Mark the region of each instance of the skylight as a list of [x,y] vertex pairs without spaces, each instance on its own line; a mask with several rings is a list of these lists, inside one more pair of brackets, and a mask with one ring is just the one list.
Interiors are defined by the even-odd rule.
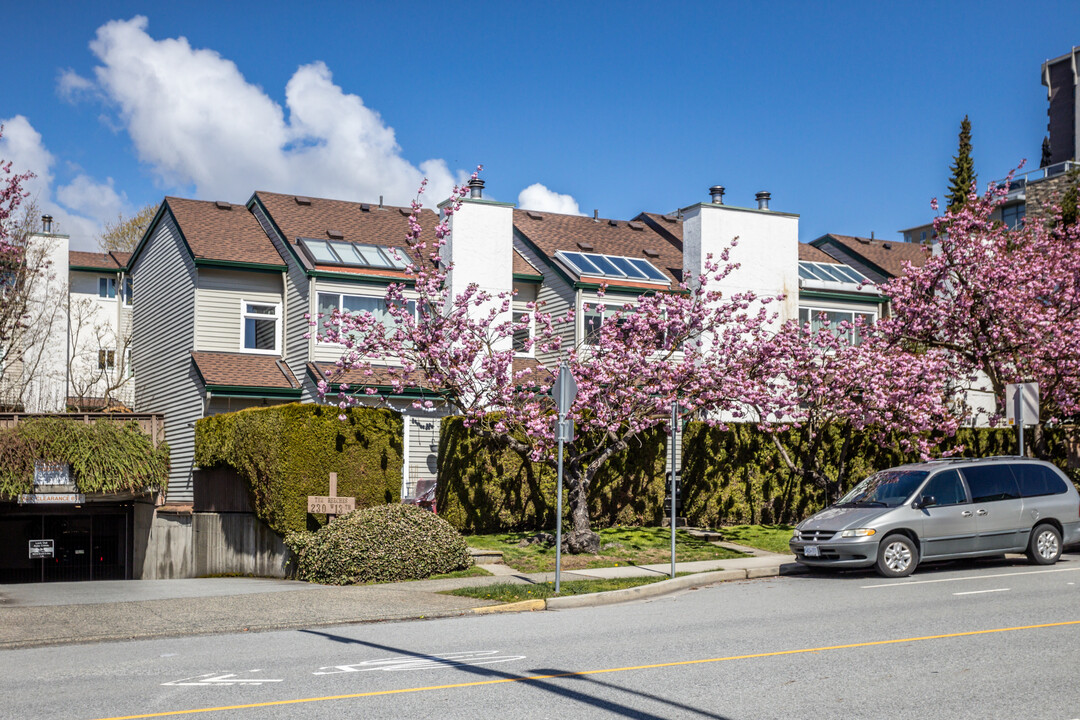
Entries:
[[407,264],[398,252],[399,257],[394,258],[394,251],[388,247],[352,243],[343,241],[306,238],[298,238],[298,242],[315,264],[387,269],[405,269]]
[[654,282],[668,284],[671,280],[646,259],[586,253],[558,251],[555,256],[579,275],[648,282]]
[[848,284],[860,284],[869,282],[869,279],[847,265],[806,261],[799,261],[799,277],[808,280],[816,280],[828,282],[836,282]]

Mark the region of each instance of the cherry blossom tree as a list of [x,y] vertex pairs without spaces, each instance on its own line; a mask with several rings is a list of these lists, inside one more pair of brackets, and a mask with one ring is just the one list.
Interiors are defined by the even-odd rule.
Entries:
[[[563,357],[576,381],[579,391],[568,416],[576,425],[576,439],[566,444],[564,468],[571,528],[564,536],[567,551],[597,552],[600,538],[591,528],[587,495],[596,472],[615,454],[639,446],[646,432],[667,425],[672,403],[677,400],[685,412],[725,413],[733,419],[745,413],[748,389],[762,386],[753,376],[761,370],[754,351],[768,323],[774,320],[769,298],[720,292],[719,283],[735,268],[726,251],[699,277],[687,276],[676,291],[645,294],[626,304],[611,303],[602,292],[600,304],[610,311],[598,332],[574,347],[562,347],[557,329],[576,320],[572,312],[558,318],[531,304],[536,330],[525,349],[534,348],[539,357]],[[320,340],[346,346],[336,368],[318,387],[325,397],[334,381],[342,382],[336,403],[343,409],[359,402],[348,383],[364,384],[378,365],[393,363],[389,370],[395,394],[417,386],[433,391],[480,436],[532,460],[556,466],[555,408],[550,395],[554,368],[515,365],[512,337],[527,330],[531,318],[511,319],[512,293],[492,294],[473,285],[451,298],[445,278],[451,267],[440,263],[439,248],[448,240],[449,218],[458,210],[466,189],[457,187],[431,240],[422,237],[418,216],[421,204],[414,201],[408,236],[408,270],[414,282],[390,285],[384,298],[393,323],[382,323],[369,313],[335,311],[328,317],[309,318]],[[420,404],[431,408],[439,401],[427,400]]]
[[[33,217],[28,213],[19,211],[28,194],[22,184],[33,177],[32,173],[13,173],[11,162],[0,159],[0,288],[0,352],[6,353],[14,338],[25,325],[29,295],[24,289],[29,280],[26,270],[26,238],[33,229]],[[0,125],[0,138],[4,129]]]
[[1049,208],[1050,217],[1044,221],[1032,218],[1014,230],[992,217],[1007,191],[1007,187],[992,188],[982,197],[972,194],[962,208],[934,220],[940,242],[922,267],[906,267],[904,274],[881,285],[881,291],[892,298],[892,317],[880,323],[880,331],[892,341],[948,353],[957,367],[958,377],[978,378],[971,383],[973,389],[992,392],[997,404],[990,421],[995,422],[1003,415],[1006,384],[1033,380],[1039,382],[1042,399],[1042,418],[1059,420],[1072,417],[1080,410],[1080,254],[1077,250],[1080,227],[1060,220],[1060,208]]
[[[893,341],[859,317],[855,323],[841,322],[834,325],[825,319],[816,330],[810,323],[787,322],[758,349],[765,386],[754,401],[760,429],[767,433],[791,476],[823,489],[828,500],[837,498],[846,485],[850,460],[860,436],[883,445],[894,444],[900,453],[917,453],[926,458],[938,439],[953,435],[964,418],[963,406],[957,402],[956,369],[947,352],[937,349],[918,351]],[[790,430],[794,441],[787,447],[780,437]],[[833,464],[837,476],[830,478],[824,469]]]

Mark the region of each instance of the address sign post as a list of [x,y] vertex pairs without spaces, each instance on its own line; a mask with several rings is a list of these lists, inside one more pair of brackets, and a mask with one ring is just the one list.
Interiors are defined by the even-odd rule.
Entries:
[[328,515],[328,522],[338,515],[347,513],[355,509],[355,497],[337,497],[337,473],[332,471],[329,475],[330,490],[328,496],[307,496],[307,513],[323,513]]

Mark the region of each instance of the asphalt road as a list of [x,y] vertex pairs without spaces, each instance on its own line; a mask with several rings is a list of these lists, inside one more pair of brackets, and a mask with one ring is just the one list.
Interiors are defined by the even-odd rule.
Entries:
[[797,576],[730,583],[631,605],[234,635],[223,635],[0,651],[0,717],[26,719],[161,717],[238,718],[782,718],[1007,718],[1071,720],[1080,716],[1080,555],[1066,555],[1058,565],[1045,569],[1007,561],[925,568],[910,578],[892,582],[868,573]]

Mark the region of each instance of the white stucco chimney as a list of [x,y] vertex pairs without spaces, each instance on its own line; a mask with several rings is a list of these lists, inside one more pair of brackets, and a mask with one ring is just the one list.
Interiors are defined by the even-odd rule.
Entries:
[[[475,179],[469,183],[470,196],[463,199],[461,206],[450,218],[450,235],[441,252],[443,262],[453,265],[447,278],[453,297],[460,294],[472,283],[494,295],[513,291],[513,204],[498,202],[482,198],[483,180]],[[444,215],[450,201],[446,201],[438,206]],[[488,307],[477,309],[486,313]]]
[[700,278],[704,271],[705,260],[710,253],[718,263],[721,254],[734,238],[738,237],[738,245],[730,252],[730,260],[741,264],[722,281],[722,288],[727,293],[751,291],[760,296],[786,295],[786,299],[778,305],[771,305],[780,312],[779,322],[798,317],[798,215],[762,208],[744,208],[718,203],[715,190],[720,186],[715,186],[709,191],[714,201],[700,203],[683,208],[683,256],[684,272]]

